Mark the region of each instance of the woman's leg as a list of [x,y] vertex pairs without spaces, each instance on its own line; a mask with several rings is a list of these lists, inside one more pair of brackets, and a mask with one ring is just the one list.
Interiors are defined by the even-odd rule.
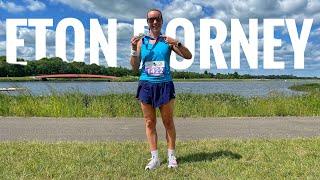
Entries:
[[162,119],[164,126],[166,130],[166,136],[168,149],[174,150],[175,148],[176,134],[175,127],[173,119],[174,100],[175,99],[171,99],[168,103],[161,106],[160,109]]
[[156,113],[155,108],[154,108],[149,104],[141,103],[141,107],[143,114],[145,123],[147,140],[148,140],[150,148],[150,152],[151,151],[157,150],[157,140],[156,123]]

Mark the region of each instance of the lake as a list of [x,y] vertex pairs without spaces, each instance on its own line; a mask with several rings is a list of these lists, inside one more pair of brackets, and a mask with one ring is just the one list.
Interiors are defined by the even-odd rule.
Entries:
[[[215,80],[217,81],[203,82],[174,82],[177,94],[182,93],[204,94],[219,93],[223,93],[239,95],[247,97],[256,96],[267,96],[274,93],[289,95],[301,94],[301,92],[292,91],[287,87],[297,84],[320,82],[320,80]],[[90,81],[34,81],[32,82],[0,82],[0,88],[6,88],[17,87],[27,89],[24,91],[20,91],[0,92],[5,94],[16,95],[24,93],[35,95],[48,95],[54,93],[79,92],[91,95],[98,95],[108,93],[117,93],[115,94],[128,93],[135,94],[138,83],[136,82],[112,82]]]

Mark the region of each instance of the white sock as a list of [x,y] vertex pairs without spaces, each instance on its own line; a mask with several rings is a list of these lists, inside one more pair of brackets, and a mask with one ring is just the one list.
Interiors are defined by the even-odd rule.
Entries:
[[168,149],[168,156],[169,158],[173,156],[175,156],[175,150],[173,149]]
[[158,156],[158,150],[153,150],[155,151],[151,151],[152,160],[153,159],[159,159]]

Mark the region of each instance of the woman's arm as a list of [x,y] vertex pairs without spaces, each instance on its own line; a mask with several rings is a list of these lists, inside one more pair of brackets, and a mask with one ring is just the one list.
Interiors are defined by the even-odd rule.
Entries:
[[141,57],[140,59],[141,40],[138,36],[134,36],[131,40],[131,48],[130,63],[132,67],[133,71],[137,72],[139,69],[140,63]]

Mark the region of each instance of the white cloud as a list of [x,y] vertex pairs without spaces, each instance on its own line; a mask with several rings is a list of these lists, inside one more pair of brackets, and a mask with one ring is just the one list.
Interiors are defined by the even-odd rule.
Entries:
[[[122,41],[123,40],[129,40],[133,34],[133,25],[128,23],[117,23],[117,34],[118,40]],[[106,38],[108,37],[108,26],[107,24],[103,24],[102,26],[101,24],[101,27],[103,31]],[[90,33],[90,31],[87,32]]]
[[218,0],[212,1],[208,0],[200,1],[196,0],[192,0],[192,2],[196,2],[204,6],[209,6],[214,9],[214,13],[211,18],[223,17],[221,18],[226,19],[225,16],[229,17],[227,19],[236,18],[242,19],[255,18],[291,18],[299,15],[300,17],[305,18],[311,17],[320,11],[320,2],[317,0],[267,0],[269,1],[261,0]]
[[309,0],[308,3],[305,13],[312,14],[314,14],[319,13],[320,9],[320,1],[318,0]]
[[4,2],[1,0],[0,1],[0,8],[4,9],[11,13],[16,13],[23,12],[27,10],[34,11],[44,10],[46,7],[47,6],[43,3],[37,0],[24,0],[25,4],[25,6],[18,5],[13,2]]
[[319,48],[320,50],[320,45],[319,43],[311,42],[307,44],[306,49],[305,56],[308,57],[316,59],[320,59],[320,53]]
[[[28,28],[24,27],[19,27],[17,33],[17,38],[19,39],[23,39],[24,41],[24,46],[22,47],[17,47],[17,56],[24,59],[33,60],[35,57],[35,29]],[[55,56],[55,31],[50,29],[47,29],[46,36],[47,53],[46,54],[50,57]],[[69,47],[73,44],[72,43],[67,37],[67,47],[68,47],[67,51],[69,52],[72,48]],[[6,46],[5,42],[0,42],[0,53],[2,52],[1,50]]]
[[310,38],[319,38],[320,36],[320,28],[318,28],[316,29],[311,32],[310,33]]
[[23,27],[24,28],[20,27],[22,28],[18,28],[18,36],[16,36],[20,39],[23,39],[25,43],[25,45],[32,44],[36,43],[35,42],[35,30],[33,29],[31,29]]
[[118,35],[118,39],[128,39],[129,36],[129,39],[132,35],[133,37],[133,25],[128,23],[118,23],[117,31]]
[[23,46],[25,47],[18,47],[17,50],[17,57],[22,58],[28,60],[34,60],[35,58],[35,48],[33,47]]
[[280,6],[280,7],[283,11],[284,12],[298,12],[306,8],[308,4],[308,0],[284,0],[279,2]]
[[190,1],[180,0],[175,0],[163,10],[163,13],[164,19],[169,20],[175,18],[180,18],[195,19],[200,18],[203,14],[202,6],[195,4],[194,3]]
[[56,56],[55,51],[55,46],[47,46],[47,57],[55,57]]
[[37,0],[25,0],[25,1],[28,5],[27,4],[27,9],[31,11],[35,11],[44,10],[46,7],[47,6],[43,3]]
[[7,34],[6,33],[6,23],[5,22],[0,20],[0,36],[3,35]]
[[0,56],[5,56],[6,54],[6,41],[0,41]]
[[55,36],[56,34],[54,30],[47,29],[46,34],[46,40],[47,46],[55,46]]
[[21,12],[25,11],[25,7],[17,5],[13,2],[4,2],[1,0],[0,1],[0,8],[7,10],[9,12],[14,13]]
[[[117,64],[118,66],[130,68],[130,64],[128,62],[130,51],[130,39],[133,34],[133,25],[128,23],[118,23],[117,26],[117,59],[118,57]],[[104,55],[100,49],[99,58],[100,56],[100,64],[102,65],[106,65],[106,59],[109,57],[104,57]],[[102,24],[101,27],[107,40],[108,40],[108,25],[106,24]],[[90,53],[89,45],[87,43],[86,54],[86,60],[89,61]],[[88,33],[90,33],[88,29]]]
[[[33,45],[35,44],[35,29],[27,28],[23,27],[19,27],[18,30],[17,34],[18,34],[17,38],[25,40],[24,41],[26,46]],[[55,34],[56,34],[54,30],[48,29],[46,31],[46,42],[47,46],[55,46]],[[68,45],[69,43],[70,45],[68,36],[67,37]]]
[[[229,29],[227,34],[230,35],[230,20],[232,18],[239,18],[247,35],[249,31],[248,28],[248,18],[259,18],[259,56],[259,61],[263,59],[263,24],[261,19],[266,18],[295,18],[298,24],[302,22],[304,18],[313,18],[315,23],[319,23],[320,17],[320,1],[312,0],[271,0],[267,1],[261,0],[214,0],[216,1],[206,0],[201,1],[197,0],[189,0],[195,5],[202,5],[202,10],[206,7],[210,7],[213,9],[212,14],[205,14],[205,18],[215,18],[224,21]],[[286,61],[286,64],[293,64],[294,55],[292,45],[282,38],[282,46],[278,48],[275,48],[275,57],[280,59]],[[311,56],[315,59],[313,60],[320,59],[316,52],[316,48],[309,45],[306,49],[306,58]],[[230,36],[228,38],[223,45],[223,51],[227,61],[230,53]],[[320,32],[318,28],[317,30],[312,31],[310,36],[313,37],[319,36]],[[282,34],[283,35],[287,34],[286,28],[284,26]],[[199,47],[196,45],[196,54],[199,54]],[[194,23],[196,30],[199,26]],[[182,6],[177,9],[183,9],[183,4]],[[167,7],[167,9],[173,9],[175,8]],[[214,59],[212,55],[210,59]],[[173,2],[179,2],[177,0]],[[310,55],[307,55],[308,51]],[[241,54],[243,55],[242,49]]]
[[59,2],[67,5],[75,9],[78,9],[87,12],[96,14],[102,17],[111,18],[115,18],[123,20],[131,20],[134,18],[144,18],[147,10],[153,7],[154,3],[152,1],[144,0],[134,0],[130,1],[124,0],[110,0],[106,1],[96,0],[51,0],[51,2]]
[[[119,0],[110,0],[106,1],[92,0],[49,0],[53,3],[61,3],[81,11],[98,15],[107,18],[114,18],[118,19],[118,40],[117,44],[118,50],[118,66],[130,67],[128,60],[130,52],[130,39],[133,33],[133,18],[144,18],[148,9],[153,7],[162,9],[166,22],[172,18],[181,17],[189,19],[194,25],[196,36],[196,44],[195,63],[187,70],[192,70],[199,71],[199,31],[199,18],[216,18],[224,21],[229,28],[228,34],[230,34],[230,27],[228,26],[231,18],[239,18],[247,35],[248,35],[248,18],[293,18],[297,20],[297,24],[305,18],[314,18],[314,23],[319,23],[320,17],[320,0],[220,0],[185,0],[174,0],[167,4],[161,4],[160,1],[155,2],[144,0],[135,0],[131,1]],[[41,1],[28,0],[24,0],[26,7],[18,6],[13,3],[5,3],[0,0],[0,8],[8,9],[9,5],[11,8],[10,12],[20,12],[26,10],[41,10],[46,8],[45,4],[41,5]],[[25,43],[26,49],[19,49],[19,53],[25,53],[29,59],[34,51],[31,46],[34,44],[34,29],[22,28],[18,33],[18,37],[25,39]],[[275,57],[285,60],[291,59],[293,63],[293,53],[292,46],[283,40],[283,45],[279,48],[275,50]],[[320,61],[319,48],[319,43],[308,43],[305,57],[307,62]],[[47,36],[47,54],[50,56],[55,56],[55,31],[48,29]],[[259,20],[259,64],[263,56],[263,21]],[[230,61],[230,35],[223,45],[223,50],[227,61]],[[72,58],[73,50],[72,42],[68,38],[68,57]],[[316,39],[320,34],[319,28],[311,31],[310,38]],[[0,21],[0,35],[5,35],[5,23]],[[181,28],[177,33],[177,38],[183,42],[183,35]],[[90,58],[88,50],[89,45],[87,40],[86,47],[86,59]],[[107,38],[107,25],[102,25],[103,30]],[[103,55],[100,55],[100,61],[105,61]],[[209,13],[205,10],[208,8],[214,9]],[[283,28],[283,35],[287,34],[286,28]],[[211,56],[213,64],[215,61]]]
[[1,41],[0,44],[0,51],[4,51],[6,48],[6,41]]

